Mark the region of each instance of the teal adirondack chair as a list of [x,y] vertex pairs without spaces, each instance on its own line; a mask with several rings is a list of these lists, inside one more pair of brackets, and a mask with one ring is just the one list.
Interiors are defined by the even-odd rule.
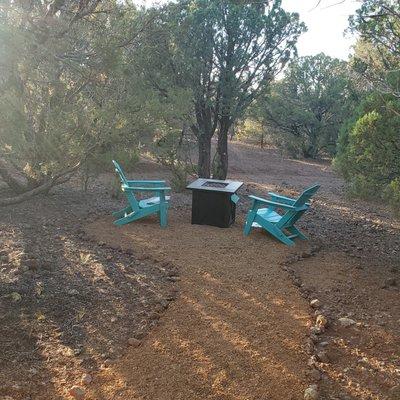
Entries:
[[[276,238],[285,244],[291,246],[295,244],[292,239],[299,237],[300,239],[307,240],[307,238],[299,229],[295,227],[295,224],[310,206],[308,202],[311,198],[318,190],[320,186],[316,185],[307,189],[296,199],[294,199],[269,192],[270,200],[254,196],[248,196],[253,199],[253,207],[249,210],[244,227],[244,233],[247,237],[253,227],[263,228]],[[282,215],[277,212],[279,209],[287,211]]]
[[[149,180],[128,180],[125,175],[120,165],[114,160],[112,160],[113,164],[121,182],[121,188],[127,198],[129,205],[123,209],[112,214],[118,219],[114,221],[114,224],[120,226],[131,222],[152,214],[158,214],[159,216],[161,227],[167,227],[167,214],[170,196],[166,196],[166,192],[171,190],[171,188],[166,186],[165,181]],[[152,197],[144,200],[137,200],[135,196],[135,192],[152,192],[156,194],[156,197]]]

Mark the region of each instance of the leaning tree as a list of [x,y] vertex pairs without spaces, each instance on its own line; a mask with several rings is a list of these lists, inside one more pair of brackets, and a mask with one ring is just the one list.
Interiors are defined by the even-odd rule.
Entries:
[[33,195],[46,192],[54,186],[67,181],[78,169],[85,159],[120,130],[122,117],[118,108],[119,99],[124,97],[123,79],[119,79],[121,61],[127,48],[133,47],[141,26],[132,24],[132,8],[128,9],[116,0],[93,0],[15,1],[7,0],[0,3],[0,177],[14,192],[13,197],[0,200],[0,206],[22,201]]

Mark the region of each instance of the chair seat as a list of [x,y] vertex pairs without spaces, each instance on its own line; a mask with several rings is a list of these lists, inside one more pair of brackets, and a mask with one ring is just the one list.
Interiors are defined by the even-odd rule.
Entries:
[[[161,203],[160,202],[160,197],[151,197],[153,198],[146,199],[139,201],[139,206],[140,208],[144,208],[149,207],[153,205]],[[170,200],[170,196],[166,196],[165,198],[167,202],[168,201]]]
[[[258,216],[264,219],[269,222],[274,223],[278,223],[281,219],[283,217],[276,212],[268,208],[262,208],[257,210],[257,216]],[[261,225],[256,222],[252,222],[252,227],[257,227],[261,228]]]

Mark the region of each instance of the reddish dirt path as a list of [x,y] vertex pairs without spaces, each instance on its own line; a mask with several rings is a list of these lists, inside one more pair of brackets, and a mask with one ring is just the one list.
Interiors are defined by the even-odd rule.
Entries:
[[118,392],[121,399],[136,399],[169,400],[186,399],[279,400],[302,399],[304,390],[307,385],[306,369],[308,357],[304,347],[310,321],[308,304],[300,295],[278,264],[287,256],[287,248],[265,237],[264,233],[256,232],[244,240],[241,230],[242,220],[228,230],[210,227],[190,225],[190,216],[171,212],[168,228],[161,231],[156,220],[143,221],[120,228],[113,227],[109,219],[96,221],[87,228],[89,235],[110,244],[145,254],[152,254],[156,260],[170,263],[180,270],[179,297],[163,316],[160,325],[151,332],[139,348],[129,349],[127,355],[119,360],[103,373],[103,378],[111,383],[98,388],[98,399],[111,397]]

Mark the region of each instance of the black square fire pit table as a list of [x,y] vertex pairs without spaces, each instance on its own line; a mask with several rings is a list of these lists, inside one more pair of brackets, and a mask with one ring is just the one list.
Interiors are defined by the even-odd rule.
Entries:
[[219,180],[199,178],[186,187],[193,191],[192,196],[192,224],[209,225],[224,228],[230,227],[234,223],[235,219],[236,204],[239,198],[236,193],[243,184],[243,182],[228,180]]

